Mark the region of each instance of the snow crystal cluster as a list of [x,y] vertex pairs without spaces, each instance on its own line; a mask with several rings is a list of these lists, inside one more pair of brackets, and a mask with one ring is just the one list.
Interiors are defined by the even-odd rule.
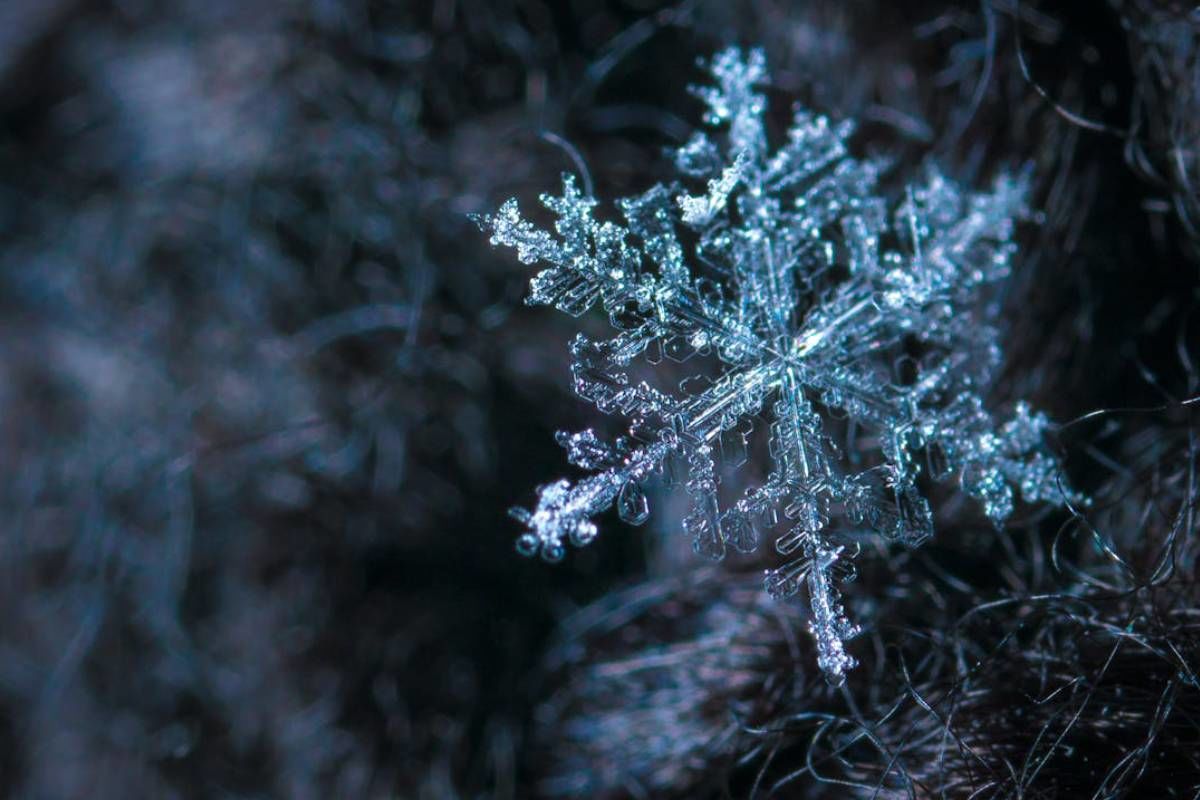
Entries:
[[[675,152],[680,181],[618,201],[621,222],[594,217],[596,203],[566,175],[561,196],[544,195],[540,201],[556,217],[553,234],[523,218],[514,199],[480,221],[494,244],[514,247],[521,262],[546,265],[531,281],[529,301],[579,316],[599,304],[617,332],[604,342],[577,335],[570,347],[575,392],[604,412],[628,419],[627,434],[608,442],[592,431],[558,434],[570,463],[592,474],[576,482],[560,480],[541,487],[535,509],[512,512],[528,529],[517,542],[520,552],[558,561],[567,542],[585,546],[598,534],[594,517],[615,504],[622,519],[637,525],[650,515],[643,484],[662,472],[682,472],[692,506],[682,524],[699,554],[720,560],[728,549],[751,552],[766,531],[784,562],[766,573],[766,590],[779,599],[807,590],[820,667],[835,685],[855,663],[844,644],[860,630],[844,615],[837,584],[853,575],[854,535],[869,531],[910,547],[933,535],[932,511],[920,485],[955,479],[999,528],[1013,511],[1015,488],[1026,501],[1067,502],[1058,462],[1044,441],[1048,419],[1020,402],[1003,421],[987,409],[982,398],[1002,360],[991,289],[1011,271],[1013,223],[1027,214],[1025,180],[1002,175],[987,192],[970,192],[932,169],[889,204],[877,187],[886,163],[852,157],[846,146],[854,126],[797,109],[784,146],[771,151],[764,120],[764,54],[728,49],[709,65],[716,84],[693,90],[707,107],[707,127]],[[719,489],[726,443],[744,438],[756,419],[769,425],[769,472],[764,481],[722,505]],[[664,360],[709,359],[717,370],[666,391],[630,374]]]

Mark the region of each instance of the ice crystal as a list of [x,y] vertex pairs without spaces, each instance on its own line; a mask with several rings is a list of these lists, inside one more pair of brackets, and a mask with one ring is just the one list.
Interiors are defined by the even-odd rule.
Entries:
[[[628,419],[628,433],[609,444],[591,431],[558,434],[572,464],[593,473],[575,483],[562,479],[542,487],[534,510],[513,509],[527,530],[517,541],[520,552],[558,561],[568,541],[581,547],[598,535],[593,517],[614,505],[627,523],[642,523],[649,512],[643,484],[656,473],[682,466],[693,507],[682,522],[698,553],[713,559],[756,548],[760,531],[779,531],[773,544],[785,563],[766,572],[766,590],[779,599],[807,588],[820,667],[834,684],[856,663],[844,644],[860,630],[845,615],[836,584],[852,576],[852,532],[869,530],[909,546],[919,545],[933,533],[932,512],[918,481],[956,478],[998,528],[1012,512],[1016,486],[1026,501],[1065,502],[1058,464],[1044,442],[1047,418],[1022,403],[1001,423],[981,399],[1002,360],[989,289],[1009,275],[1014,222],[1027,214],[1025,179],[1003,174],[987,192],[969,192],[930,167],[890,205],[877,188],[885,162],[853,158],[846,146],[854,126],[797,109],[784,146],[770,153],[764,119],[766,98],[755,90],[767,77],[762,52],[728,49],[710,63],[717,85],[693,90],[707,107],[707,127],[676,152],[676,167],[688,184],[706,181],[703,193],[690,194],[681,182],[618,201],[623,223],[595,218],[596,202],[565,175],[561,196],[543,195],[541,202],[555,217],[555,235],[522,218],[514,199],[480,221],[494,244],[514,247],[521,262],[547,264],[531,281],[529,301],[579,316],[598,303],[619,333],[604,342],[577,335],[570,347],[575,392],[604,412]],[[770,472],[764,481],[721,508],[718,463],[724,440],[741,436],[758,416],[769,419]],[[720,364],[715,379],[667,392],[630,377],[636,361],[658,364],[664,356],[680,362],[698,354]]]

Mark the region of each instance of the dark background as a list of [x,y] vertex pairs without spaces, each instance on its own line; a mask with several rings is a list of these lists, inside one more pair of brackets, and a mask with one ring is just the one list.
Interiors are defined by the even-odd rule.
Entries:
[[[677,516],[664,497],[645,532],[606,518],[601,540],[554,567],[517,557],[506,511],[565,466],[552,432],[592,425],[596,415],[570,397],[566,353],[573,322],[521,303],[529,273],[509,252],[493,251],[469,217],[516,195],[526,208],[581,156],[602,199],[633,192],[668,174],[663,149],[685,139],[698,118],[696,59],[730,43],[764,45],[774,74],[768,93],[779,135],[792,102],[862,122],[855,149],[894,157],[901,181],[929,157],[972,186],[1003,170],[1032,165],[1041,223],[1027,227],[1004,311],[1010,349],[995,403],[1026,397],[1061,421],[1120,406],[1158,409],[1140,414],[1104,413],[1061,432],[1070,475],[1100,499],[1109,538],[1134,550],[1149,530],[1147,485],[1181,509],[1195,501],[1184,475],[1195,371],[1196,78],[1194,14],[1166,3],[648,2],[641,0],[367,2],[6,0],[0,15],[0,796],[22,797],[521,797],[555,794],[633,796],[808,795],[823,791],[811,774],[768,787],[805,762],[792,748],[812,730],[773,739],[785,763],[757,785],[763,737],[713,743],[730,712],[794,722],[802,709],[885,708],[898,667],[888,648],[938,648],[958,615],[988,600],[1083,590],[1047,560],[1067,517],[1024,508],[1003,542],[948,492],[928,556],[903,554],[861,576],[852,603],[887,614],[865,639],[861,680],[841,696],[802,674],[811,658],[783,658],[780,636],[806,637],[801,609],[767,610],[753,589],[758,562],[710,573],[678,553]],[[678,661],[689,682],[677,702],[636,681],[593,695],[587,666],[623,652],[656,652],[741,619],[766,643],[755,668],[706,682]],[[628,633],[567,615],[595,600],[642,615]],[[1100,737],[1096,761],[1111,763],[1141,740]],[[966,681],[951,657],[928,668],[930,685]],[[1071,613],[1029,610],[1043,633]],[[1073,551],[1085,568],[1104,561],[1086,541]],[[981,679],[982,693],[1025,667]],[[977,637],[1006,642],[1003,621]],[[1089,772],[1069,763],[1038,778]],[[1190,747],[1186,719],[1172,754]],[[1194,608],[1190,588],[1169,602]],[[1129,669],[1135,686],[1154,668]]]

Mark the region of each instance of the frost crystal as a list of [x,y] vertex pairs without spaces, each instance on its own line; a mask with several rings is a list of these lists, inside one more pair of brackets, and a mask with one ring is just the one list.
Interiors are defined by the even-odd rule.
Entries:
[[[1002,359],[986,290],[1009,275],[1014,220],[1025,215],[1025,180],[1002,175],[989,192],[971,193],[931,169],[890,208],[876,188],[884,163],[851,157],[845,144],[854,127],[797,109],[785,146],[770,154],[764,125],[765,97],[754,90],[766,77],[763,53],[729,49],[710,64],[717,85],[694,90],[709,109],[704,121],[724,137],[698,133],[676,153],[676,167],[690,183],[706,182],[698,195],[675,183],[618,202],[623,224],[594,218],[595,199],[582,195],[568,175],[561,195],[540,198],[555,218],[555,236],[520,217],[515,199],[480,221],[494,244],[515,247],[521,262],[548,264],[531,282],[530,304],[546,304],[577,317],[599,302],[619,333],[603,342],[577,335],[571,345],[574,390],[602,411],[629,419],[628,434],[609,444],[591,431],[558,434],[572,464],[593,473],[575,484],[563,479],[540,488],[537,507],[512,511],[527,528],[517,549],[555,562],[564,556],[564,540],[584,546],[598,534],[593,518],[614,504],[625,521],[640,524],[650,514],[642,484],[657,473],[682,468],[693,507],[682,523],[700,554],[720,560],[727,549],[755,550],[760,530],[776,530],[775,548],[787,561],[766,573],[766,591],[780,599],[807,588],[820,667],[834,684],[856,663],[844,646],[859,630],[845,617],[836,584],[853,576],[854,535],[868,530],[913,547],[933,533],[931,509],[917,481],[957,479],[998,527],[1012,512],[1016,486],[1026,501],[1064,502],[1058,463],[1043,441],[1048,420],[1022,403],[1001,423],[981,400]],[[770,474],[721,510],[718,461],[730,468],[726,444],[743,440],[754,418],[769,418]],[[632,370],[665,358],[681,362],[697,356],[718,365],[715,375],[684,381],[679,391],[663,391],[630,376]]]

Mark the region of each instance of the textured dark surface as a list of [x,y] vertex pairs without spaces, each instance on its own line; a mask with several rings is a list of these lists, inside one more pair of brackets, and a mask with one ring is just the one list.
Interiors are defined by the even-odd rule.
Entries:
[[[439,0],[435,2],[42,2],[9,0],[0,16],[0,717],[0,795],[18,797],[524,797],[575,791],[598,796],[870,796],[877,785],[889,796],[1190,797],[1198,782],[1196,467],[1197,326],[1196,19],[1170,3],[690,3]],[[789,101],[864,122],[855,146],[915,165],[931,156],[959,179],[981,185],[997,170],[1032,162],[1043,223],[1027,230],[1007,301],[1008,363],[996,402],[1027,395],[1065,425],[1059,436],[1072,477],[1097,498],[1085,519],[1022,512],[1002,537],[953,496],[936,498],[938,534],[925,549],[875,558],[846,593],[877,621],[852,647],[862,664],[838,693],[814,676],[801,606],[776,609],[755,594],[757,564],[699,572],[666,502],[646,532],[618,530],[554,568],[516,557],[505,509],[562,467],[552,431],[592,422],[565,393],[567,322],[521,304],[527,271],[487,242],[465,215],[553,188],[577,151],[603,197],[641,190],[667,171],[662,149],[687,137],[695,59],[729,43],[765,45],[777,80],[769,92],[784,125]]]

